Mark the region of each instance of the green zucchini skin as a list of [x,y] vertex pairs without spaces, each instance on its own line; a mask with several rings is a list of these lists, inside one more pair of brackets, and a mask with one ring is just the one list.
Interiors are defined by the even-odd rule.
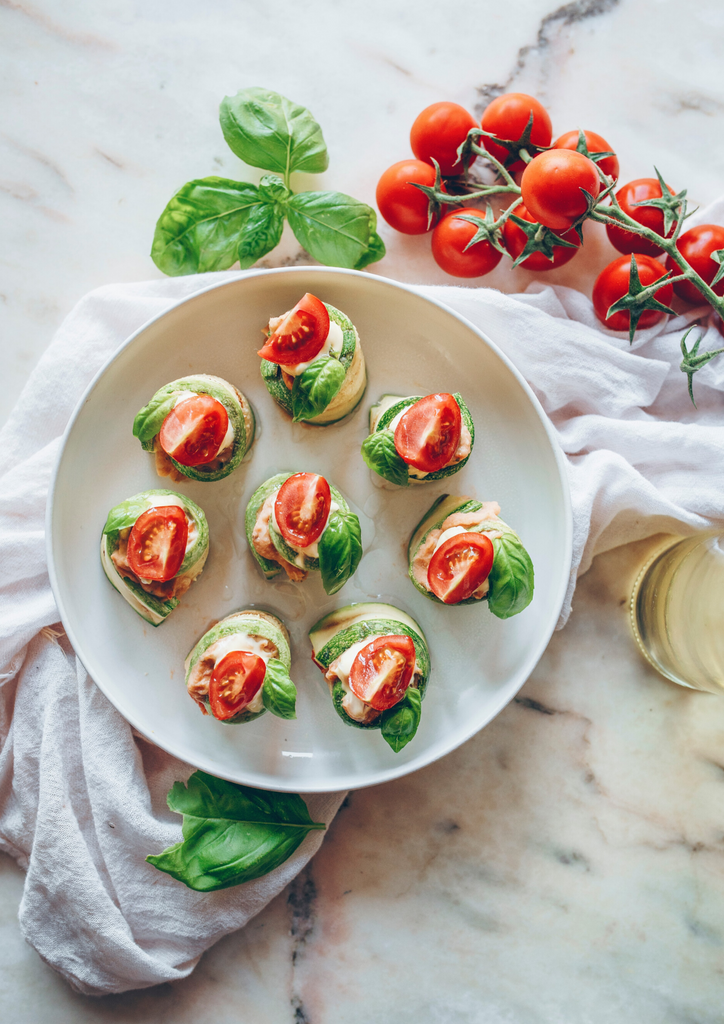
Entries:
[[[203,635],[188,655],[185,664],[185,682],[187,686],[192,670],[209,647],[218,640],[237,633],[263,636],[275,644],[279,653],[279,659],[289,671],[291,664],[291,653],[287,630],[282,621],[269,613],[260,613],[253,609],[248,609],[230,615],[221,620]],[[259,712],[252,712],[245,709],[232,718],[223,720],[221,724],[230,725],[244,724],[259,719],[268,711],[264,706]],[[213,718],[208,697],[203,701],[209,715]]]
[[[392,606],[374,605],[369,616],[340,629],[312,656],[315,661],[325,673],[333,661],[354,644],[374,635],[406,635],[411,638],[415,647],[416,658],[420,673],[418,684],[421,699],[424,699],[430,673],[430,658],[426,640],[421,630],[412,628],[409,624],[393,617],[398,610]],[[345,724],[355,728],[368,730],[381,729],[384,712],[371,722],[361,723],[349,717],[342,706],[345,691],[341,681],[337,681],[332,688],[331,698],[335,711]],[[325,620],[356,607],[364,609],[364,605],[352,605],[329,614],[313,626],[309,633],[311,639],[316,631],[324,626]],[[388,615],[383,616],[383,609],[389,609]]]
[[[408,560],[408,575],[415,588],[428,599],[447,608],[454,608],[464,605],[481,605],[488,600],[490,592],[480,599],[472,597],[454,604],[448,605],[419,583],[413,572],[413,563],[418,553],[432,531],[440,528],[445,520],[453,514],[478,512],[483,507],[482,503],[471,497],[442,494],[424,515],[413,531],[408,544],[407,556]],[[516,539],[530,566],[531,578],[533,571],[532,562],[517,533],[499,517],[484,519],[479,527],[470,526],[469,532],[484,532],[498,531]],[[495,560],[489,578],[491,585],[494,579]],[[530,597],[532,600],[532,584]]]
[[[356,353],[359,348],[358,359],[362,358],[359,336],[355,327],[345,314],[330,304],[324,303],[331,320],[339,325],[343,333],[343,346],[338,358],[348,375]],[[277,364],[261,359],[260,372],[268,392],[274,400],[289,416],[293,415],[291,391],[287,387],[282,378],[281,367]],[[326,426],[336,423],[350,415],[362,400],[366,387],[366,371],[362,361],[361,372],[361,384],[348,399],[341,404],[338,413],[328,418],[325,411],[312,418],[302,421],[313,425]],[[346,376],[339,393],[333,397],[327,407],[331,407],[345,387],[347,380]]]
[[[234,439],[232,443],[232,455],[222,467],[213,470],[205,469],[203,465],[192,467],[182,465],[169,456],[171,462],[177,471],[187,478],[203,482],[214,482],[229,476],[241,462],[253,444],[256,425],[253,409],[244,395],[222,378],[204,374],[196,374],[175,380],[158,390],[147,405],[137,415],[134,421],[134,436],[139,437],[139,425],[148,411],[173,395],[188,391],[208,395],[221,403],[225,408],[234,431]],[[140,440],[141,445],[145,451],[154,452],[157,434],[149,439]],[[251,430],[247,431],[245,413],[251,424]]]
[[189,518],[196,525],[197,537],[195,543],[189,549],[175,578],[192,571],[194,581],[203,569],[209,549],[209,535],[208,524],[203,510],[188,497],[167,489],[152,489],[135,495],[114,507],[109,513],[101,538],[101,563],[105,574],[111,584],[140,616],[155,627],[160,626],[179,603],[179,599],[163,600],[144,591],[142,587],[133,580],[121,577],[113,565],[111,555],[117,548],[121,530],[130,528],[146,508],[153,507],[154,497],[176,498],[176,503],[183,508]]
[[[408,484],[422,484],[439,481],[453,475],[461,470],[466,464],[472,454],[475,441],[475,426],[470,412],[460,393],[454,393],[453,396],[459,407],[462,419],[470,434],[471,440],[470,452],[465,458],[454,464],[429,474],[422,479],[408,474]],[[418,395],[401,398],[382,413],[379,417],[373,429],[371,425],[374,419],[375,411],[380,403],[371,407],[369,415],[370,427],[370,434],[389,429],[389,425],[398,413],[413,405],[425,396]],[[381,402],[387,396],[382,396]],[[384,474],[378,474],[388,479]]]

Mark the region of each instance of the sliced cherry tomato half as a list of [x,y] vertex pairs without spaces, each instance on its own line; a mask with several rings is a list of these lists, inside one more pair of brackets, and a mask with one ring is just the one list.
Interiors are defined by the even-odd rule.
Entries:
[[219,720],[227,720],[235,716],[249,704],[262,686],[266,671],[266,661],[257,655],[244,651],[232,651],[226,655],[215,665],[209,685],[209,701],[212,713]]
[[183,509],[176,505],[151,507],[139,516],[131,530],[128,541],[127,556],[130,568],[141,579],[165,582],[171,579],[178,573],[185,556],[188,537],[188,520]]
[[270,332],[264,345],[258,353],[263,359],[283,366],[296,364],[310,361],[320,352],[329,334],[330,322],[329,314],[323,302],[312,294],[306,293],[293,309],[274,321],[270,321]]
[[288,478],[279,489],[275,500],[274,513],[279,530],[286,541],[296,547],[306,548],[320,538],[329,516],[331,505],[331,492],[327,480],[318,474],[308,473],[297,473]]
[[494,551],[492,542],[486,534],[471,532],[464,532],[448,538],[433,554],[428,570],[428,584],[433,594],[446,604],[455,604],[467,599],[478,589],[487,578],[493,565]]
[[222,403],[208,395],[201,394],[191,396],[177,404],[164,419],[159,435],[159,442],[162,449],[179,464],[190,467],[201,465],[213,460],[217,455],[228,429],[229,419],[227,410]]
[[407,464],[425,472],[436,472],[450,463],[460,442],[462,422],[460,409],[452,394],[440,393],[424,397],[406,410],[397,424],[394,435],[394,442],[397,452]]
[[377,710],[385,710],[397,704],[403,697],[412,679],[415,661],[415,650],[413,640],[407,635],[391,635],[376,638],[360,650],[353,662],[349,677],[349,684],[353,693],[367,704]]

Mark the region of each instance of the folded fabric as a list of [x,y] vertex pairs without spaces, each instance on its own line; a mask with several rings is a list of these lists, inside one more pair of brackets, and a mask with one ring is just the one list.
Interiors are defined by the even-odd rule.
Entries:
[[[63,637],[47,574],[44,518],[49,479],[67,421],[88,382],[119,345],[142,324],[199,289],[229,278],[228,273],[104,287],[84,298],[66,320],[34,372],[0,438],[0,843],[28,872],[19,917],[24,937],[78,990],[91,994],[118,992],[184,977],[192,971],[203,951],[227,933],[242,926],[288,883],[319,847],[324,833],[312,832],[292,858],[268,876],[235,889],[197,894],[144,862],[145,855],[180,840],[180,820],[166,808],[165,796],[173,781],[187,778],[193,770],[137,736],[92,682]],[[529,381],[555,428],[568,462],[574,517],[574,565],[561,623],[568,616],[575,580],[599,551],[663,530],[687,533],[724,520],[724,466],[721,421],[724,362],[709,364],[696,378],[698,410],[692,407],[678,366],[681,331],[702,309],[644,331],[631,349],[625,336],[602,330],[586,297],[570,289],[535,284],[525,295],[511,296],[483,288],[427,287],[418,291],[450,305],[493,338]],[[344,794],[305,796],[314,820],[331,821]],[[723,220],[724,202],[697,215],[697,220]],[[714,347],[721,338],[710,327],[701,347]]]

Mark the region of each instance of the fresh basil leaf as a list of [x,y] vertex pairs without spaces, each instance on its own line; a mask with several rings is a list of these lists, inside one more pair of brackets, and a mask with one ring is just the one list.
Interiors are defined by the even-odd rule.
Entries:
[[220,121],[225,140],[234,153],[247,164],[282,174],[288,182],[289,173],[297,170],[320,174],[328,168],[328,154],[320,126],[306,108],[275,92],[257,87],[240,90],[234,97],[225,97],[220,106]]
[[292,196],[288,202],[287,215],[291,227],[300,244],[316,259],[324,265],[358,269],[384,256],[384,245],[376,234],[376,213],[371,207],[347,195],[337,192],[302,192]]
[[216,177],[209,177],[188,182],[173,196],[157,222],[151,254],[156,265],[169,276],[228,269],[237,261],[239,240],[252,213],[260,204],[258,188],[252,184]]
[[148,507],[148,502],[145,498],[141,500],[128,499],[120,503],[109,511],[106,523],[103,530],[104,535],[116,532],[120,530],[132,527],[138,518]]
[[265,708],[278,717],[285,719],[296,719],[296,702],[297,690],[285,666],[280,660],[275,658],[268,661],[262,688],[262,700]]
[[142,442],[150,442],[158,433],[166,417],[173,408],[177,399],[177,395],[167,395],[159,398],[155,397],[137,413],[133,423],[133,436],[137,438]]
[[261,179],[258,186],[260,198],[265,202],[276,204],[285,204],[292,194],[279,176],[274,174],[266,174]]
[[415,735],[421,718],[421,694],[417,688],[408,687],[403,699],[391,708],[384,712],[382,716],[381,731],[383,737],[395,753],[403,749]]
[[187,786],[177,781],[167,795],[169,809],[183,815],[183,841],[168,848],[159,855],[148,855],[146,861],[197,891],[206,892],[231,887],[265,875],[287,860],[311,830],[324,829],[325,824],[312,822],[305,802],[296,794],[261,791],[224,781],[197,770],[189,779]]
[[238,245],[237,253],[241,270],[251,267],[254,263],[276,247],[281,238],[284,222],[283,208],[265,201],[252,209],[246,223]]
[[333,357],[322,356],[313,360],[303,372],[295,377],[292,389],[292,404],[293,420],[297,422],[311,419],[320,414],[326,409],[342,386],[345,376],[345,370],[340,361]]
[[362,556],[361,529],[358,517],[351,512],[334,511],[329,517],[327,525],[318,542],[318,553],[322,582],[326,593],[331,596],[337,592],[356,571]]
[[361,451],[364,460],[368,467],[390,482],[404,486],[409,484],[408,467],[397,451],[394,442],[394,435],[391,430],[383,429],[370,434],[363,443]]
[[504,619],[512,616],[524,610],[532,600],[534,588],[534,570],[530,556],[515,533],[511,532],[504,532],[501,537],[493,539],[494,555],[493,565],[488,578],[489,585],[488,600],[490,610],[497,616]]

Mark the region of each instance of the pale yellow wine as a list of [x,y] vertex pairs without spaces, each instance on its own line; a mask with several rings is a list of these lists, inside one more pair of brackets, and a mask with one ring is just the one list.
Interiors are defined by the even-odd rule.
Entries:
[[635,585],[631,600],[631,616],[635,637],[644,654],[657,670],[677,683],[710,692],[724,693],[724,536],[699,535],[675,543],[659,554],[643,569]]

